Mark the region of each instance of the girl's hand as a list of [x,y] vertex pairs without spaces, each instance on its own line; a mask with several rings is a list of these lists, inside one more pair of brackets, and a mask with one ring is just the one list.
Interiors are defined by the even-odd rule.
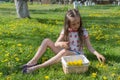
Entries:
[[69,42],[61,42],[61,47],[67,49],[69,48]]
[[105,63],[105,57],[103,55],[99,54],[96,55],[96,56],[100,63],[102,62]]

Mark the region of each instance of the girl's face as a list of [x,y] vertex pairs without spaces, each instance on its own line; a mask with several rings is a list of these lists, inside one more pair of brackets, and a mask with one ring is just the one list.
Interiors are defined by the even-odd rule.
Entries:
[[70,28],[73,30],[78,30],[78,29],[80,25],[80,17],[77,16],[73,18],[72,17],[68,20],[70,20]]

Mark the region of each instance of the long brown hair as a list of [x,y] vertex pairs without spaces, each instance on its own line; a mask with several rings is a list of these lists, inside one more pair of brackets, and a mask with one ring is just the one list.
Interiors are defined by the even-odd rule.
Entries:
[[79,40],[81,47],[83,47],[84,40],[83,39],[83,32],[82,21],[79,11],[75,9],[71,9],[73,10],[68,10],[65,16],[64,25],[64,41],[68,41],[68,33],[69,33],[68,29],[70,25],[70,22],[69,17],[72,17],[73,18],[77,16],[78,17],[80,17],[80,25],[78,29],[78,34],[79,38],[80,42]]

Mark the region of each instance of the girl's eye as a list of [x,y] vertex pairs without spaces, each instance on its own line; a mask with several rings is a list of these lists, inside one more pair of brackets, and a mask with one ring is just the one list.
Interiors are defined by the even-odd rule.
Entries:
[[74,26],[76,24],[71,24]]

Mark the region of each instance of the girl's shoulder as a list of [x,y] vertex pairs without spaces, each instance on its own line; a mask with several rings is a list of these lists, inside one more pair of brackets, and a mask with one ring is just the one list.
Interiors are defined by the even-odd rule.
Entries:
[[83,27],[82,29],[83,31],[87,31],[86,28]]
[[88,32],[86,28],[83,27],[82,29],[84,34],[85,31],[86,32]]
[[88,35],[88,30],[87,32],[86,28],[82,28],[83,32],[83,36],[87,37]]

